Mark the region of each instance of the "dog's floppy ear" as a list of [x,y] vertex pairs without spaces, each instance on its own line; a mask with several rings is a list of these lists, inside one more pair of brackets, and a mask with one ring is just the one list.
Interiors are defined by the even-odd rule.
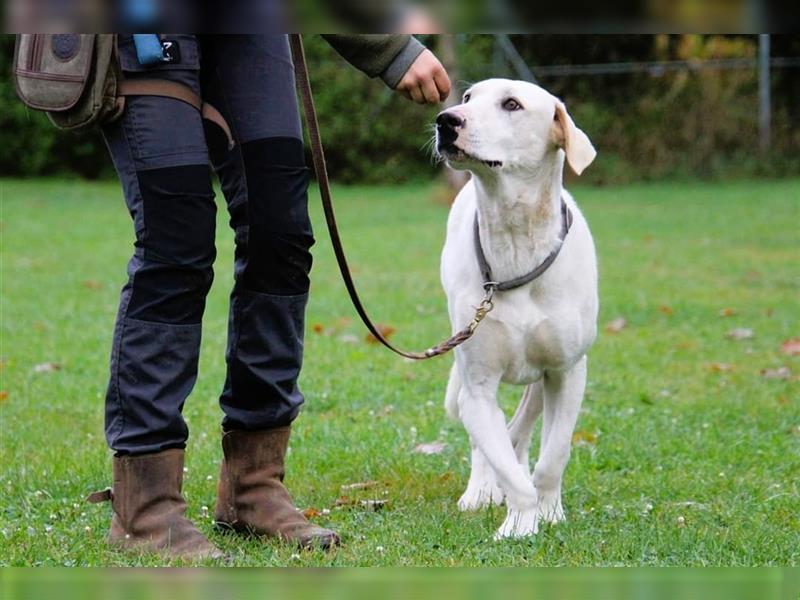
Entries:
[[567,161],[574,172],[579,175],[590,165],[596,156],[596,152],[587,135],[575,125],[562,102],[557,100],[552,132],[553,139],[557,146],[565,151]]

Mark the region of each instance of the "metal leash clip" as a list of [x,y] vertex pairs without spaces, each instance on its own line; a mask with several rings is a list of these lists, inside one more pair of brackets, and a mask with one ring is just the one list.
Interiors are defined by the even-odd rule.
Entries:
[[473,334],[478,325],[494,307],[493,298],[497,284],[497,282],[489,281],[483,285],[485,292],[484,297],[476,309],[475,315],[468,327],[470,334]]

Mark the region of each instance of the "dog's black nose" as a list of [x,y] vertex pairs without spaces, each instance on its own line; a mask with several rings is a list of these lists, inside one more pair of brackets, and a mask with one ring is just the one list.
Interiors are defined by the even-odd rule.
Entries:
[[436,123],[439,128],[447,128],[454,129],[458,127],[462,127],[465,123],[465,119],[457,113],[449,111],[442,111],[436,118]]

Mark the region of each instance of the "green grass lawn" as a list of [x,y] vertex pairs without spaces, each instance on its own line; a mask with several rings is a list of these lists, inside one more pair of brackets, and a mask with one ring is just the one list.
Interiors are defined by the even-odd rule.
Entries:
[[[308,402],[294,429],[287,482],[299,507],[320,511],[316,520],[341,532],[345,546],[329,554],[215,533],[211,520],[220,452],[218,395],[223,379],[227,296],[232,279],[232,239],[224,210],[219,211],[217,276],[207,306],[199,381],[184,410],[190,427],[185,488],[190,516],[240,565],[797,565],[800,560],[800,357],[781,352],[783,341],[800,336],[798,271],[800,180],[775,182],[679,183],[573,190],[593,229],[600,260],[601,334],[589,357],[589,384],[563,489],[568,521],[527,540],[493,542],[490,537],[503,518],[504,508],[462,515],[455,505],[469,477],[468,440],[460,424],[447,420],[441,404],[451,357],[411,364],[368,342],[341,283],[314,193],[312,201],[317,240],[302,386]],[[117,184],[58,180],[0,181],[2,208],[2,379],[0,401],[0,565],[158,565],[160,558],[124,556],[104,543],[111,507],[83,503],[86,494],[110,484],[111,457],[103,438],[103,402],[113,321],[133,234]],[[375,319],[396,329],[392,339],[405,348],[422,349],[448,335],[449,325],[437,270],[447,210],[431,185],[335,189],[342,232],[365,303]],[[440,455],[414,453],[417,443],[444,441]],[[510,409],[522,390],[502,388],[502,404]],[[616,334],[604,331],[604,325],[621,316],[628,325]],[[752,329],[751,339],[732,339],[726,334],[736,328]],[[788,368],[789,378],[766,378],[761,370]],[[386,500],[380,511],[365,507],[360,500]],[[372,481],[371,488],[351,490],[341,486]]]

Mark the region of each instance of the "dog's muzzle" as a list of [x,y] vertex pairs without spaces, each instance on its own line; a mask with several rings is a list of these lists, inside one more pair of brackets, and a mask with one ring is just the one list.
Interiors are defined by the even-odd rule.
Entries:
[[462,116],[452,111],[447,110],[440,113],[436,119],[437,147],[438,151],[447,150],[455,150],[454,144],[458,137],[458,129],[463,128],[466,122]]

